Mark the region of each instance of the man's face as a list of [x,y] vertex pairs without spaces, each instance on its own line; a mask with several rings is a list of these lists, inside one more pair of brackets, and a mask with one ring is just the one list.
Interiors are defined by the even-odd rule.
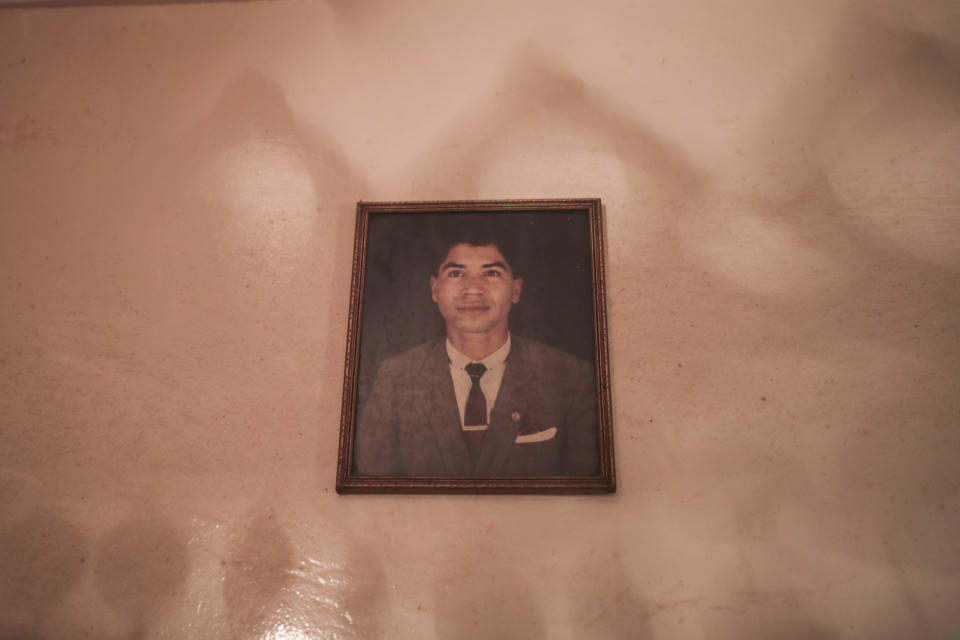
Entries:
[[433,299],[446,322],[448,331],[455,330],[465,333],[488,333],[507,329],[508,314],[512,305],[519,301],[523,283],[522,278],[514,278],[510,267],[498,249],[494,245],[476,246],[458,244],[451,248],[441,265],[436,276],[431,276],[431,290]]

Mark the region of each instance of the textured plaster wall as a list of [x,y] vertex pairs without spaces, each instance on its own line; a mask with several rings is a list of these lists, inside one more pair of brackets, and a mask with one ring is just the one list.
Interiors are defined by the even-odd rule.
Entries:
[[[0,24],[0,637],[63,638],[949,638],[960,635],[960,180],[960,10],[950,1],[447,2],[319,1],[2,10]],[[603,197],[619,491],[611,497],[340,497],[333,492],[355,201],[369,199]]]

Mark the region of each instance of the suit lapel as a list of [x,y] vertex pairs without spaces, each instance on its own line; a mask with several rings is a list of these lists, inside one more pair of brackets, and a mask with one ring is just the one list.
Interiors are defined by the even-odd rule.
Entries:
[[420,367],[419,374],[426,386],[424,416],[431,429],[441,454],[444,465],[448,473],[453,476],[463,475],[462,470],[471,469],[471,459],[465,440],[459,427],[461,422],[454,389],[445,348],[445,343],[442,339],[436,341],[429,350]]
[[512,414],[517,413],[522,415],[526,412],[529,401],[527,388],[533,377],[533,372],[524,350],[522,341],[513,335],[510,353],[495,405],[491,414],[490,425],[484,439],[475,470],[477,476],[497,476],[513,447],[520,423],[512,418]]

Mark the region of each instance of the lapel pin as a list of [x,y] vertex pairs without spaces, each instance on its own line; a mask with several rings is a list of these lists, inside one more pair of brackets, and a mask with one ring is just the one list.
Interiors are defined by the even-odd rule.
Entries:
[[516,411],[511,414],[512,421],[513,420],[518,423],[521,419],[521,413]]

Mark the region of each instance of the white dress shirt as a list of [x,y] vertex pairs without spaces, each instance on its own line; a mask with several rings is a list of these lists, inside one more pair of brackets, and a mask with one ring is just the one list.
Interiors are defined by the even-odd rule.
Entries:
[[480,362],[486,367],[486,371],[480,378],[480,386],[486,400],[487,414],[487,424],[498,395],[506,365],[506,361],[511,347],[511,340],[509,332],[506,342],[496,351],[479,361],[471,359],[457,350],[447,338],[446,348],[450,364],[450,369],[461,421],[461,428],[465,430],[485,430],[487,425],[463,427],[465,410],[468,397],[472,384],[472,380],[465,368],[469,363]]

